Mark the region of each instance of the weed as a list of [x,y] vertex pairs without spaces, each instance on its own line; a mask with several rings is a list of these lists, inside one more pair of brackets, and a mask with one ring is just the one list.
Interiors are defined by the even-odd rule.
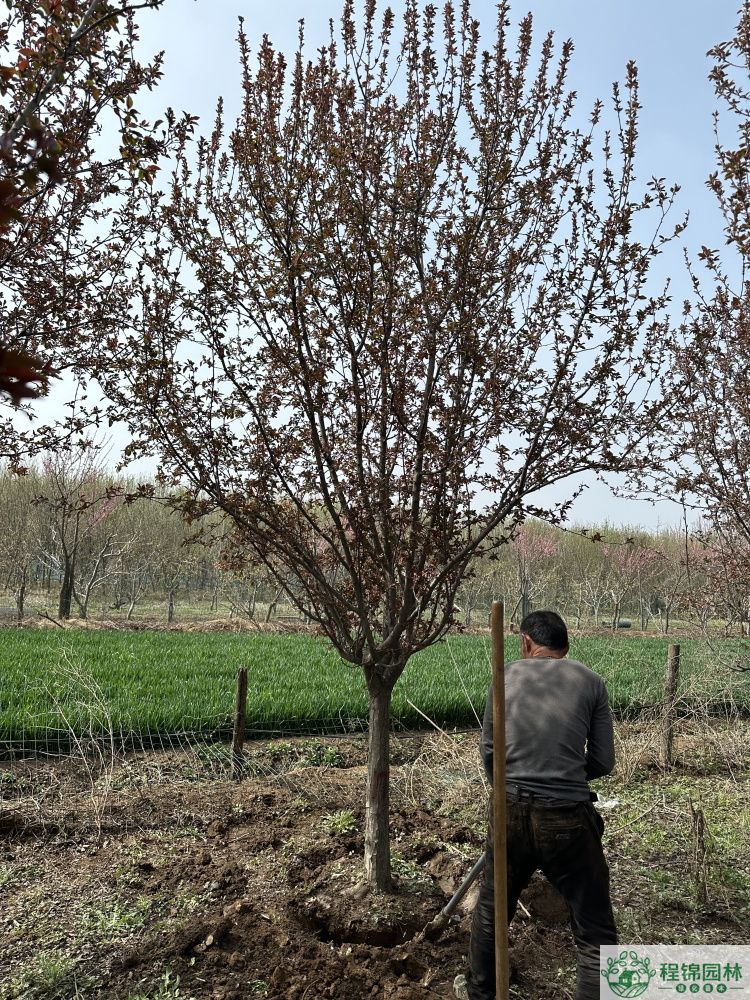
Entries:
[[309,740],[304,742],[301,746],[303,763],[309,766],[341,767],[344,762],[343,756],[333,746],[325,746],[320,740]]
[[403,858],[395,854],[392,855],[391,864],[392,872],[400,877],[402,880],[416,882],[429,881],[429,879],[425,874],[424,869],[417,863]]
[[77,974],[77,962],[70,956],[61,952],[42,952],[35,957],[22,973],[11,981],[9,992],[0,992],[0,997],[5,998],[19,997],[25,1000],[84,1000],[86,992],[92,981]]
[[131,994],[128,996],[128,1000],[192,1000],[194,999],[181,991],[180,984],[180,977],[166,970],[160,982],[157,986],[155,992]]
[[356,820],[352,811],[348,809],[344,809],[331,813],[325,815],[322,820],[322,824],[325,830],[332,834],[345,834],[354,832],[357,828]]
[[33,788],[32,783],[27,779],[22,776],[19,776],[8,770],[0,772],[0,798],[16,798],[31,792]]
[[91,910],[86,914],[84,922],[86,929],[107,938],[117,937],[127,935],[143,927],[151,905],[150,900],[145,897],[140,897],[132,907],[122,906],[118,900],[103,908]]

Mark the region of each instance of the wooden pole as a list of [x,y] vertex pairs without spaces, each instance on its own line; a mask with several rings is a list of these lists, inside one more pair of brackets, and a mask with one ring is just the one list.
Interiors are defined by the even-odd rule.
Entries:
[[665,681],[662,735],[662,764],[665,769],[671,767],[673,760],[673,746],[675,715],[675,706],[679,681],[680,661],[680,645],[669,645]]
[[689,800],[693,824],[694,860],[694,878],[696,903],[700,906],[705,906],[708,900],[706,863],[707,857],[707,851],[705,833],[705,819],[703,810],[695,807],[693,801]]
[[509,972],[507,898],[507,847],[506,802],[505,674],[504,665],[504,605],[502,601],[494,601],[492,605],[491,623],[493,682],[493,795],[495,938],[496,1000],[509,1000]]
[[234,721],[232,749],[232,765],[233,777],[237,780],[241,777],[246,721],[248,673],[246,667],[239,667],[237,674],[237,682]]

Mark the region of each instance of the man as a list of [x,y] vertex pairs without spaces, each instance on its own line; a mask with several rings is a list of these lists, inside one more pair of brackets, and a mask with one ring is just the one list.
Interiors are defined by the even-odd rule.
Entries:
[[[578,954],[577,1000],[596,1000],[599,996],[599,946],[618,942],[609,893],[609,874],[601,843],[604,824],[591,803],[597,796],[589,791],[588,780],[610,773],[615,765],[612,717],[603,680],[580,662],[566,658],[569,648],[567,628],[561,617],[553,611],[537,611],[526,616],[520,624],[521,658],[505,666],[508,919],[512,920],[520,894],[538,868],[567,900]],[[490,809],[485,870],[472,922],[468,975],[456,977],[455,995],[470,1000],[495,1000],[494,882],[492,813]],[[492,691],[490,687],[485,710],[480,751],[491,782],[493,773]]]

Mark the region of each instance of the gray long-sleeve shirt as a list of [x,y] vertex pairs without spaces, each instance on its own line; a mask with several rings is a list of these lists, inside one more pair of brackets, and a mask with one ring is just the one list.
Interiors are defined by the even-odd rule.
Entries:
[[[535,657],[511,662],[505,666],[506,726],[506,782],[542,796],[577,801],[590,800],[588,780],[610,773],[614,766],[614,739],[612,718],[605,684],[601,677],[580,662],[569,659]],[[490,686],[485,709],[480,750],[489,778],[492,782],[493,743],[492,690]]]

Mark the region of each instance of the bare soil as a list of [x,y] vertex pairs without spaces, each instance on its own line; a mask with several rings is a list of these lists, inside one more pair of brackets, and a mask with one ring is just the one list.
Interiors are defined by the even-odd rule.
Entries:
[[[365,750],[362,740],[299,740],[251,745],[241,781],[231,780],[225,747],[115,760],[14,763],[0,766],[0,999],[95,1000],[237,1000],[261,996],[273,1000],[359,1000],[367,997],[412,1000],[451,996],[453,977],[464,969],[474,892],[470,893],[450,926],[437,941],[421,939],[419,932],[437,914],[483,850],[486,795],[473,737],[423,738],[395,739],[392,795],[393,893],[368,892],[361,883]],[[539,876],[528,889],[511,930],[512,996],[532,1000],[560,1000],[573,994],[575,956],[564,903]],[[735,902],[716,900],[701,909],[655,902],[638,887],[625,833],[611,850],[614,899],[621,913],[648,908],[654,932],[676,939],[739,940],[747,936]],[[687,874],[690,857],[674,840],[654,851],[672,851]]]

